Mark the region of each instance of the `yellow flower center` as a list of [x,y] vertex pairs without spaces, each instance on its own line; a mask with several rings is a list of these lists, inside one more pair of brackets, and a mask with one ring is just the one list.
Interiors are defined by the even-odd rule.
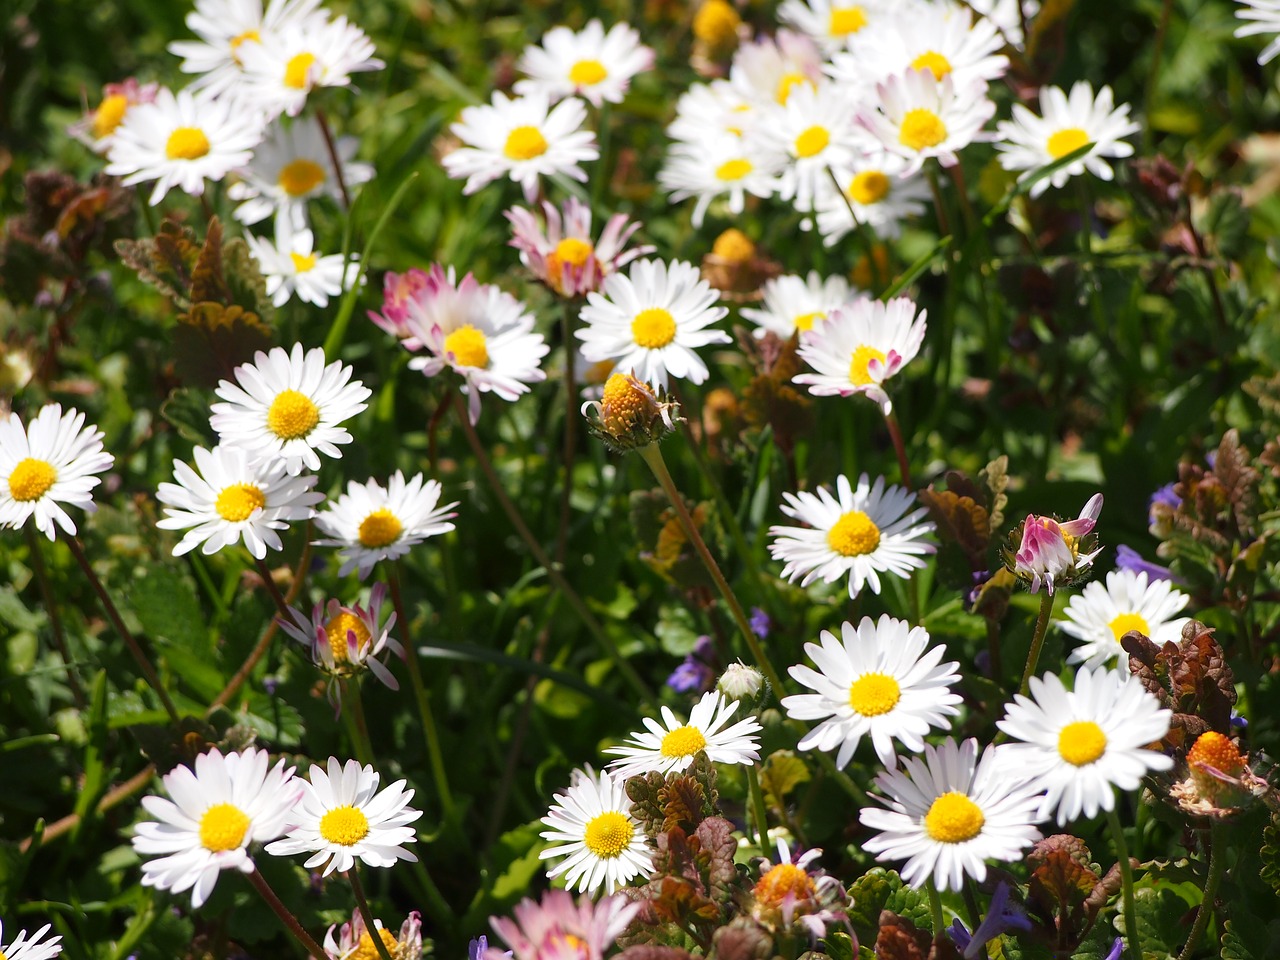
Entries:
[[1046,146],[1048,153],[1056,160],[1076,150],[1090,142],[1088,134],[1082,128],[1067,128],[1056,132],[1049,137]]
[[851,384],[864,387],[877,381],[869,372],[869,364],[873,359],[883,364],[886,359],[886,355],[875,348],[867,345],[861,345],[855,350],[851,359],[849,377]]
[[879,202],[890,193],[891,183],[890,178],[881,171],[869,170],[857,174],[850,183],[848,190],[851,199],[861,205],[868,206]]
[[721,233],[713,243],[712,253],[716,256],[731,263],[744,263],[750,260],[755,254],[755,245],[743,232],[735,228],[729,228]]
[[780,80],[777,86],[775,95],[778,103],[785,105],[794,88],[798,85],[809,83],[808,79],[804,74],[797,72],[787,72]]
[[348,805],[344,805],[328,810],[320,820],[319,833],[324,840],[343,846],[352,846],[365,838],[369,832],[369,821],[361,809]]
[[583,60],[575,63],[569,71],[569,80],[577,86],[591,86],[599,83],[608,77],[608,72],[605,66],[598,60]]
[[938,82],[945,77],[952,72],[952,66],[946,57],[935,51],[927,51],[914,59],[910,65],[913,69],[930,72]]
[[368,548],[377,548],[384,547],[396,541],[404,530],[402,524],[394,513],[384,507],[372,512],[362,520],[358,530],[358,538],[361,544]]
[[1132,630],[1136,630],[1146,636],[1150,637],[1150,627],[1148,623],[1141,615],[1134,613],[1122,613],[1110,621],[1108,625],[1117,643],[1119,643],[1124,634]]
[[559,242],[548,259],[558,273],[561,266],[566,263],[576,268],[581,268],[594,253],[594,247],[590,242],[574,237],[566,237]]
[[1187,755],[1188,764],[1207,764],[1229,776],[1238,777],[1245,771],[1245,760],[1230,738],[1214,731],[1208,731],[1198,737]]
[[890,712],[898,704],[901,694],[900,686],[894,677],[878,672],[872,672],[863,675],[851,684],[849,695],[849,704],[855,712],[866,717],[878,716]]
[[320,165],[309,159],[297,158],[285,165],[279,173],[278,184],[290,197],[298,197],[309,193],[325,181],[325,171]]
[[810,127],[797,136],[794,143],[794,152],[798,158],[808,158],[816,155],[824,150],[830,142],[830,135],[826,128],[819,125]]
[[799,315],[795,317],[793,323],[796,330],[803,332],[811,330],[816,322],[826,318],[826,313],[815,311]]
[[28,502],[40,499],[51,487],[57,479],[57,471],[52,465],[41,459],[25,458],[14,467],[9,478],[10,495],[15,501]]
[[[346,960],[380,960],[381,955],[369,931],[367,929],[361,933],[358,945],[354,951],[346,956]],[[391,931],[385,928],[379,928],[378,934],[389,954],[394,958],[398,956],[399,944],[397,938]]]
[[300,254],[295,252],[291,252],[290,257],[296,273],[300,274],[308,272],[314,268],[318,259],[316,254]]
[[210,806],[201,817],[199,831],[201,843],[206,849],[215,852],[222,852],[240,847],[251,824],[250,817],[231,803],[221,803]]
[[828,545],[835,552],[845,557],[865,555],[872,552],[878,547],[880,540],[880,530],[864,511],[855,510],[844,513],[831,528],[827,536]]
[[739,180],[752,172],[753,166],[750,161],[743,158],[735,158],[720,164],[716,169],[715,174],[717,178],[723,181],[730,182]]
[[129,106],[127,96],[120,94],[113,94],[104,98],[95,112],[92,127],[95,138],[100,139],[113,133],[122,121]]
[[298,391],[288,388],[278,394],[268,409],[267,418],[267,425],[271,432],[281,439],[288,440],[304,438],[316,427],[321,416],[317,406],[310,398]]
[[631,326],[634,341],[639,346],[650,349],[656,349],[665,346],[674,340],[677,328],[671,313],[662,308],[650,308],[642,311],[633,318]]
[[732,5],[724,0],[706,0],[698,10],[693,21],[692,28],[695,37],[704,43],[714,47],[727,46],[736,39],[738,29],[741,24],[741,18]]
[[900,129],[899,141],[903,145],[913,150],[919,151],[940,144],[947,136],[947,129],[938,115],[927,108],[916,108],[907,112],[903,118]]
[[515,128],[509,133],[503,149],[504,155],[509,159],[515,161],[523,161],[532,159],[542,155],[548,150],[548,144],[544,136],[536,126],[524,125]]
[[768,906],[775,907],[779,906],[790,896],[797,900],[806,900],[815,896],[816,891],[812,880],[804,869],[793,864],[783,863],[771,867],[756,884],[753,892],[756,900]]
[[292,57],[286,65],[284,81],[285,86],[298,90],[307,89],[310,84],[310,72],[317,59],[315,55],[309,52],[302,52]]
[[662,756],[672,758],[678,758],[691,756],[704,749],[707,744],[706,738],[699,728],[689,725],[685,725],[667,733],[663,738],[660,750]]
[[235,63],[240,64],[241,62],[238,55],[238,49],[244,43],[250,41],[259,43],[261,39],[259,31],[255,29],[251,29],[231,38],[229,42],[229,46],[232,59]]
[[343,663],[348,661],[348,634],[354,632],[356,640],[356,650],[362,649],[372,637],[370,631],[362,619],[348,610],[342,609],[324,625],[325,632],[335,663]]
[[587,849],[598,857],[604,859],[616,858],[627,849],[633,837],[634,829],[628,817],[618,811],[607,811],[596,816],[586,824],[583,841]]
[[971,839],[979,834],[985,823],[985,818],[980,808],[965,794],[952,791],[941,795],[934,800],[924,818],[926,832],[932,840],[948,843],[959,843]]
[[845,7],[832,7],[830,13],[828,31],[833,37],[840,37],[855,33],[862,29],[867,23],[865,12],[862,6],[854,5]]
[[1107,737],[1096,723],[1089,721],[1077,721],[1066,725],[1061,729],[1058,740],[1058,750],[1061,757],[1073,766],[1082,766],[1092,763],[1104,754],[1107,744]]
[[455,363],[461,366],[482,368],[487,367],[489,360],[486,337],[484,333],[471,324],[465,324],[449,334],[445,339],[443,346],[444,352],[452,355]]
[[199,128],[193,127],[179,127],[172,132],[167,141],[165,151],[167,158],[171,160],[195,160],[203,157],[210,152],[210,143],[203,131]]
[[606,432],[614,436],[621,436],[635,427],[652,407],[654,397],[636,384],[632,377],[622,373],[612,373],[605,383],[601,403],[601,423]]
[[257,510],[266,506],[266,497],[257,485],[241,483],[223,488],[216,498],[215,509],[220,517],[229,522],[238,522],[246,520]]

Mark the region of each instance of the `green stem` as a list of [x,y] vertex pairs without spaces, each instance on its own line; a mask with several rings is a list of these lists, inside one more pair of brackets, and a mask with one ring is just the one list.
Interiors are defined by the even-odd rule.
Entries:
[[1199,907],[1189,936],[1179,956],[1179,960],[1190,960],[1212,917],[1218,888],[1225,870],[1225,851],[1221,849],[1224,843],[1224,833],[1219,821],[1214,821],[1211,826],[1208,871],[1202,901]]
[[945,919],[940,895],[931,876],[926,880],[925,887],[929,902],[933,928],[933,939],[935,943],[941,942],[945,935]]
[[64,665],[68,684],[74,702],[77,708],[83,710],[86,705],[86,698],[68,648],[62,622],[42,554],[39,539],[32,524],[25,527],[32,563],[50,624],[54,645]]
[[719,590],[760,669],[773,688],[775,696],[780,697],[784,689],[780,678],[751,628],[746,614],[726,580],[718,565],[696,527],[680,494],[673,481],[657,444],[650,444],[637,450],[656,477],[668,498],[687,537]]
[[319,944],[310,936],[297,919],[283,904],[256,868],[246,874],[250,882],[290,932],[315,960],[328,960],[327,955]]
[[762,854],[768,856],[768,834],[767,813],[756,763],[747,764],[747,775],[750,798],[757,830],[757,839]]
[[339,187],[344,212],[349,213],[351,208],[351,201],[342,166],[339,157],[335,141],[323,110],[317,108],[316,116],[333,169],[335,178]]
[[858,217],[849,194],[840,183],[833,168],[827,166],[827,172],[834,187],[843,200],[851,218],[853,229],[864,248],[864,253],[868,260],[868,272],[875,290],[881,292],[884,288],[884,280],[881,276],[879,266],[875,257],[874,241],[866,232],[863,224]]
[[1053,605],[1053,595],[1046,587],[1041,599],[1041,604],[1031,644],[1018,691],[1024,696],[1028,695],[1030,679],[1037,667],[1042,650]]
[[560,513],[555,552],[556,564],[563,566],[568,542],[569,529],[572,517],[573,470],[577,443],[577,424],[579,416],[576,379],[572,312],[580,301],[576,297],[562,303],[561,320],[561,337],[565,354],[564,390],[566,406],[564,416],[562,458],[564,473],[564,484],[561,491]]
[[909,491],[913,491],[914,487],[901,429],[896,413],[891,411],[885,415],[885,420],[896,454],[903,484]]
[[292,623],[292,619],[289,609],[288,604],[275,583],[271,572],[264,559],[255,558],[255,563],[259,573],[281,617]]
[[373,765],[374,755],[362,703],[358,681],[353,676],[341,680],[340,694],[343,713],[357,758],[364,765]]
[[353,868],[344,874],[350,882],[360,912],[367,930],[381,960],[394,960],[382,938],[374,916],[370,908],[357,869]]
[[867,794],[852,778],[849,774],[837,767],[832,757],[824,751],[813,751],[813,755],[817,757],[819,763],[846,793],[860,806],[870,806],[872,802]]
[[1128,953],[1132,960],[1142,960],[1138,928],[1139,924],[1134,893],[1133,875],[1127,846],[1117,812],[1114,807],[1106,812],[1107,821],[1112,836],[1121,873],[1122,883],[1122,892],[1125,915],[1125,928]]

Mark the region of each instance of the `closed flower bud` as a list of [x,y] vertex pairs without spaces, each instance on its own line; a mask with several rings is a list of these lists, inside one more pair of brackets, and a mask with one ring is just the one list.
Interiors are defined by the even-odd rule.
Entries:
[[729,665],[717,683],[718,690],[731,700],[755,701],[760,695],[764,685],[764,678],[759,671],[740,662]]
[[680,419],[676,414],[679,405],[654,391],[652,387],[628,373],[613,373],[606,382],[601,400],[583,404],[582,413],[588,417],[590,431],[614,451],[623,452],[648,445],[659,440],[669,432]]

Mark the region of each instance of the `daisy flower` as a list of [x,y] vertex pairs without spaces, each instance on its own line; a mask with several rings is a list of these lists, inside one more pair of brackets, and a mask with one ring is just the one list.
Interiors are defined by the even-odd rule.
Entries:
[[452,509],[457,501],[439,507],[442,487],[437,480],[425,480],[420,472],[407,481],[400,470],[389,478],[386,488],[371,478],[364,484],[348,483],[346,492],[315,518],[316,527],[329,538],[313,541],[314,545],[338,547],[342,565],[338,575],[344,577],[357,568],[359,579],[365,579],[379,560],[398,560],[425,539],[455,530],[455,524],[447,522],[457,515]]
[[691,197],[698,198],[691,217],[694,228],[700,227],[711,202],[726,197],[729,211],[736,216],[744,211],[747,193],[762,198],[772,196],[776,189],[776,176],[783,162],[780,158],[767,156],[740,137],[729,134],[708,133],[697,143],[673,145],[658,176],[659,185],[671,194],[671,202],[678,202]]
[[408,302],[406,321],[409,338],[401,342],[409,349],[424,349],[429,356],[414,357],[408,366],[431,378],[448,367],[462,377],[472,424],[479,419],[482,392],[492,392],[511,403],[529,390],[529,383],[545,381],[546,375],[538,364],[550,349],[541,334],[533,332],[535,320],[522,302],[493,285],[478,283],[469,273],[458,284],[452,267],[447,271],[435,264],[430,272],[431,284],[421,297]]
[[848,282],[843,277],[833,276],[824,280],[817,271],[812,271],[804,278],[792,274],[768,280],[763,289],[763,309],[741,308],[741,315],[755,323],[754,337],[761,339],[769,332],[783,339],[789,339],[793,334],[806,332],[821,324],[831,311],[848,303],[853,295]]
[[1141,130],[1139,124],[1130,120],[1127,103],[1114,108],[1112,90],[1104,85],[1095,97],[1090,83],[1081,81],[1073,85],[1069,95],[1058,87],[1043,87],[1038,95],[1044,116],[1038,117],[1022,104],[1013,104],[1013,121],[1001,121],[997,126],[999,161],[1005,170],[1023,171],[1018,179],[1025,179],[1041,168],[1089,143],[1090,149],[1086,154],[1033,185],[1030,192],[1033,197],[1041,195],[1050,185],[1059,189],[1072,177],[1088,172],[1108,182],[1115,174],[1105,158],[1124,158],[1133,155],[1134,147],[1122,139]]
[[782,200],[792,200],[797,211],[806,212],[813,210],[814,199],[822,183],[830,181],[830,169],[847,167],[864,152],[859,145],[861,135],[845,92],[830,81],[815,87],[797,86],[768,124],[756,128],[763,164],[774,163],[781,166],[778,182],[778,192]]
[[630,372],[646,383],[665,390],[671,377],[701,384],[710,373],[693,349],[711,344],[732,342],[727,333],[705,328],[727,316],[727,308],[716,305],[718,297],[693,264],[682,261],[643,260],[632,264],[627,275],[619,273],[606,277],[601,293],[591,292],[580,316],[586,327],[574,332],[583,343],[583,354],[591,363],[613,359],[619,372]]
[[955,661],[941,662],[946,649],[941,644],[928,650],[929,632],[885,615],[875,621],[865,616],[856,629],[847,621],[841,626],[841,641],[830,631],[821,631],[821,644],[805,643],[805,652],[819,670],[800,664],[789,667],[790,676],[816,693],[788,696],[780,702],[793,719],[823,721],[800,741],[799,750],[839,751],[835,762],[841,770],[847,765],[863,736],[869,736],[882,764],[891,768],[896,765],[895,738],[909,753],[919,753],[931,727],[948,729],[962,699],[949,688],[960,679]]
[[584,895],[575,903],[570,893],[564,890],[547,890],[538,903],[526,897],[514,908],[514,918],[491,917],[492,927],[512,950],[504,951],[489,946],[483,955],[483,960],[527,960],[601,960],[616,938],[624,932],[642,907],[642,903],[630,901],[623,895],[606,896],[596,903]]
[[756,40],[743,43],[735,53],[729,75],[729,81],[744,101],[753,105],[756,116],[769,116],[777,105],[785,105],[797,86],[816,87],[822,79],[823,60],[821,50],[809,37],[783,28],[773,37],[763,36]]
[[1055,810],[1061,826],[1083,815],[1089,817],[1114,808],[1116,787],[1127,792],[1137,789],[1146,772],[1171,770],[1174,759],[1145,746],[1163,739],[1169,730],[1172,714],[1132,676],[1103,668],[1082,667],[1076,675],[1073,690],[1068,692],[1057,675],[1030,678],[1030,698],[1017,693],[997,726],[1016,742],[1003,747],[1003,760],[1017,776],[1034,778],[1031,787],[1046,791],[1038,816],[1044,818]]
[[205,180],[221,180],[227,173],[249,162],[254,147],[262,140],[262,119],[256,112],[236,106],[232,101],[184,90],[176,93],[161,87],[153,101],[131,107],[114,133],[108,153],[107,175],[123,177],[123,185],[157,181],[148,201],[154,206],[175,186],[194,197],[203,194]]
[[162,778],[169,800],[153,795],[142,798],[142,807],[154,819],[137,824],[131,845],[139,855],[159,857],[143,863],[142,885],[179,893],[191,888],[193,908],[199,908],[212,893],[220,871],[233,868],[248,874],[256,869],[247,849],[250,843],[263,843],[279,837],[302,792],[302,785],[282,758],[271,768],[267,751],[251,748],[225,756],[215,748],[196,757],[193,768],[180,764]]
[[902,757],[902,769],[885,771],[874,782],[887,797],[871,796],[886,808],[864,807],[858,813],[863,826],[880,832],[862,843],[865,850],[877,854],[877,861],[907,861],[900,872],[904,881],[917,888],[930,880],[940,891],[961,890],[966,875],[981,883],[986,877],[986,860],[1021,860],[1022,851],[1040,839],[1038,808],[1042,798],[1038,790],[1004,766],[1000,747],[988,746],[979,760],[977,741],[971,737],[958,746],[950,736],[939,746],[924,744],[924,757]]
[[909,162],[895,154],[880,153],[873,156],[861,157],[848,166],[833,171],[834,179],[843,186],[843,198],[832,182],[820,183],[814,206],[817,227],[827,247],[833,246],[860,224],[868,225],[880,238],[893,239],[899,235],[901,221],[921,215],[928,206],[930,190],[922,175],[904,175]]
[[29,937],[25,928],[21,930],[13,941],[6,944],[3,940],[3,924],[0,922],[0,955],[9,960],[49,960],[60,955],[62,948],[60,935],[41,941],[51,928],[51,924],[46,924]]
[[[228,187],[227,197],[239,203],[234,212],[235,218],[245,224],[255,224],[273,215],[286,222],[292,230],[301,230],[308,225],[307,202],[325,196],[339,202],[342,197],[339,176],[329,152],[318,120],[308,117],[287,124],[278,120],[270,126],[247,166],[236,172],[241,179]],[[371,165],[352,162],[358,147],[356,137],[337,137],[334,144],[339,162],[341,180],[349,188],[371,180],[374,172]]]
[[217,446],[212,451],[198,447],[193,451],[197,470],[175,459],[175,483],[159,483],[157,499],[166,506],[164,518],[156,522],[157,528],[187,531],[174,549],[174,556],[181,556],[200,545],[202,554],[212,554],[241,540],[255,558],[264,559],[268,548],[280,550],[284,547],[277,531],[286,529],[290,522],[314,517],[313,506],[324,498],[322,493],[312,491],[316,476],[288,477],[284,463],[252,460],[243,448]]
[[605,102],[618,103],[622,101],[633,77],[654,67],[654,51],[640,42],[639,34],[626,23],[617,23],[606,33],[599,19],[593,19],[578,33],[565,26],[554,27],[543,36],[541,44],[527,46],[516,66],[529,78],[516,81],[515,92],[523,96],[540,94],[553,102],[569,96],[581,96],[598,108]]
[[977,14],[991,21],[1004,36],[1008,44],[1018,50],[1022,51],[1024,40],[1022,22],[1031,23],[1040,10],[1039,0],[969,0],[968,6]]
[[[1075,520],[1060,523],[1052,517],[1028,515],[1020,528],[1013,529],[1003,550],[1005,563],[1017,577],[1027,583],[1034,594],[1043,582],[1051,595],[1056,587],[1069,583],[1085,573],[1101,550],[1091,536],[1103,505],[1103,495],[1099,493],[1092,496]],[[1081,549],[1092,550],[1082,555]]]
[[583,100],[568,97],[551,108],[547,96],[538,94],[512,99],[496,91],[490,104],[465,108],[458,123],[449,128],[465,145],[444,157],[443,163],[449,176],[455,179],[467,178],[462,192],[468,195],[504,175],[521,184],[526,201],[531,203],[537,195],[540,177],[561,174],[584,183],[588,177],[579,164],[598,159],[599,153],[593,132],[581,129],[587,115]]
[[154,102],[160,85],[155,83],[141,84],[132,76],[121,83],[105,85],[99,105],[88,113],[78,122],[68,128],[68,132],[95,152],[101,154],[107,153],[114,140],[114,134],[131,108],[140,104]]
[[45,404],[26,429],[14,413],[0,419],[0,528],[19,528],[34,516],[35,527],[52,541],[56,535],[55,524],[70,536],[76,533],[76,525],[60,504],[69,504],[91,513],[97,510],[90,493],[102,480],[96,475],[110,469],[115,457],[103,451],[102,434],[95,426],[85,426],[85,415],[70,407],[64,415],[60,404]]
[[848,903],[848,897],[838,879],[828,875],[812,864],[823,855],[819,848],[793,853],[785,839],[777,838],[777,862],[773,863],[766,857],[760,857],[759,879],[752,889],[750,913],[755,920],[770,929],[787,929],[798,922],[812,938],[820,938],[826,934],[828,924],[846,919],[841,909]]
[[687,723],[682,723],[668,707],[662,706],[661,712],[665,727],[651,718],[643,719],[647,731],[632,734],[629,744],[607,748],[604,752],[621,757],[610,764],[619,780],[650,771],[665,773],[684,770],[691,765],[697,753],[704,751],[712,762],[746,764],[759,759],[757,735],[762,727],[753,715],[721,729],[738,708],[739,701],[726,702],[720,693],[712,691],[705,694],[694,707]]
[[315,250],[313,232],[306,228],[292,230],[282,221],[278,221],[275,243],[250,234],[246,238],[252,254],[257,261],[266,282],[266,291],[275,306],[281,307],[294,295],[303,302],[326,308],[331,297],[338,297],[360,276],[356,254],[347,262],[342,254],[322,255]]
[[816,373],[796,375],[793,379],[795,383],[807,385],[814,396],[851,396],[861,393],[877,403],[887,417],[893,408],[883,384],[918,354],[926,329],[926,311],[916,312],[916,304],[907,298],[895,298],[886,303],[862,297],[852,303],[833,309],[824,323],[802,335],[798,355],[814,369]]
[[1187,617],[1174,617],[1190,602],[1190,597],[1175,588],[1170,581],[1161,579],[1149,580],[1146,571],[1116,570],[1107,574],[1105,587],[1097,581],[1086,584],[1081,594],[1072,597],[1063,611],[1066,620],[1056,622],[1062,630],[1083,643],[1070,652],[1066,662],[1102,666],[1121,656],[1127,665],[1128,656],[1120,645],[1121,638],[1130,630],[1136,630],[1148,637],[1158,646],[1179,640]]
[[693,85],[677,99],[674,121],[665,130],[671,138],[683,144],[696,147],[712,134],[727,134],[739,139],[743,137],[759,112],[739,90],[727,80],[719,79],[709,84],[699,83]]
[[[1280,0],[1239,0],[1240,6],[1236,8],[1235,14],[1237,18],[1248,22],[1237,28],[1234,34],[1237,38],[1260,34],[1280,34]],[[1273,37],[1258,57],[1258,64],[1264,65],[1280,54],[1280,37]]]
[[957,151],[979,138],[981,129],[995,112],[995,105],[984,91],[957,87],[949,75],[938,81],[931,72],[912,69],[903,74],[892,76],[876,86],[876,96],[858,112],[858,123],[868,132],[864,145],[869,153],[880,150],[903,157],[909,162],[903,174],[910,174],[920,170],[927,158],[936,157],[943,166],[954,166],[958,161]]
[[221,380],[215,392],[224,402],[212,404],[210,422],[223,444],[233,444],[252,457],[282,462],[290,475],[321,468],[317,451],[335,458],[342,458],[337,445],[350,443],[353,437],[338,425],[365,410],[371,390],[358,381],[351,381],[352,368],[336,361],[326,366],[323,348],[304,349],[301,343],[295,343],[289,352],[277,346],[268,353],[256,351],[253,362],[242,364],[234,370],[235,382]]
[[[338,928],[336,924],[329,927],[323,945],[327,957],[331,960],[372,960],[380,955],[360,911],[355,909],[349,921]],[[417,960],[423,954],[421,914],[414,910],[403,923],[398,935],[382,925],[382,920],[375,920],[377,935],[387,949],[390,956],[399,960]]]
[[548,814],[541,822],[551,829],[542,832],[541,837],[556,844],[540,851],[539,859],[567,856],[565,860],[548,870],[548,878],[564,874],[566,886],[572,888],[576,881],[580,893],[593,893],[603,884],[608,895],[637,876],[648,879],[654,869],[647,837],[640,825],[631,815],[631,802],[624,793],[624,777],[612,778],[608,772],[595,773],[589,770],[574,770],[568,791],[556,795]]
[[413,302],[426,303],[442,284],[452,283],[452,270],[447,278],[443,271],[436,267],[430,273],[414,267],[400,275],[390,271],[384,275],[383,296],[383,309],[381,314],[371,311],[367,312],[368,318],[386,332],[400,340],[403,346],[411,350],[420,349],[421,345],[410,335],[408,320],[409,303]]
[[778,9],[778,19],[797,28],[819,43],[830,53],[842,49],[869,24],[878,23],[890,14],[892,7],[883,0],[863,0],[855,3],[848,0],[786,0]]
[[[386,584],[378,583],[371,592],[369,610],[357,604],[352,607],[343,606],[335,599],[330,599],[327,604],[315,603],[309,620],[297,607],[289,607],[290,618],[277,621],[285,633],[308,648],[314,664],[334,679],[355,676],[366,669],[391,690],[399,690],[398,681],[379,657],[386,652],[394,653],[404,659],[405,653],[401,644],[389,634],[396,621],[396,615],[393,611],[383,624],[381,614],[386,595]],[[337,706],[337,689],[330,686],[330,700]]]
[[934,553],[937,547],[926,538],[936,528],[931,521],[920,522],[927,512],[925,507],[910,511],[917,499],[909,490],[893,485],[886,488],[884,478],[878,477],[873,486],[864,472],[855,490],[844,475],[838,476],[834,498],[828,489],[819,485],[816,495],[806,492],[784,493],[783,513],[804,523],[807,527],[773,526],[768,533],[776,538],[770,546],[771,557],[785,562],[781,575],[790,580],[800,577],[802,587],[819,578],[828,584],[848,574],[850,598],[855,597],[868,584],[874,593],[880,593],[880,573],[887,572],[906,579],[913,570],[925,567],[923,556]]
[[593,239],[591,206],[570,196],[560,208],[544,200],[542,221],[531,211],[521,207],[513,207],[504,214],[512,226],[513,237],[509,244],[519,251],[521,261],[538,280],[563,297],[577,297],[598,289],[603,278],[640,256],[652,253],[655,249],[651,244],[627,248],[627,243],[640,226],[639,221],[629,223],[626,214],[617,214],[609,218],[598,240]]

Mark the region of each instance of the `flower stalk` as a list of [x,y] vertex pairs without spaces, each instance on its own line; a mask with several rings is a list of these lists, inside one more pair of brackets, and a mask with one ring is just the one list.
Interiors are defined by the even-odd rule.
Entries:
[[352,869],[344,874],[350,883],[361,915],[364,921],[367,932],[381,960],[394,960],[382,938],[373,914],[369,906],[362,882],[359,877],[358,870]]
[[1114,806],[1105,813],[1114,844],[1122,879],[1122,895],[1126,920],[1125,927],[1125,936],[1129,957],[1133,960],[1142,960],[1143,955],[1140,944],[1132,868],[1122,826]]
[[287,908],[271,888],[259,870],[253,869],[247,875],[250,882],[289,931],[315,960],[329,960],[323,949]]
[[1040,607],[1028,655],[1018,690],[1025,697],[1029,692],[1029,682],[1037,667],[1047,632],[1047,628],[1054,601],[1052,592],[1047,590],[1042,593]]

